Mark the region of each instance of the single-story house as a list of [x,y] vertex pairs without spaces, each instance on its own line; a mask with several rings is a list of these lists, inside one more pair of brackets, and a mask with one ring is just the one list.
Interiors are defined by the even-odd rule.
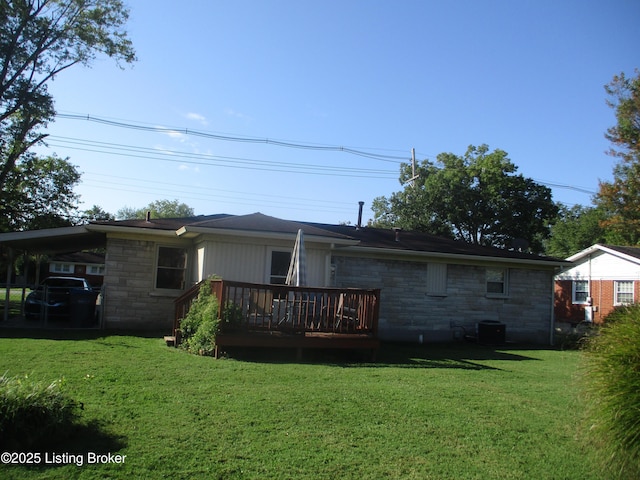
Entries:
[[59,254],[52,257],[48,262],[48,272],[49,276],[65,276],[85,278],[93,288],[98,288],[104,283],[105,259],[105,254],[94,252],[73,252],[71,253]]
[[617,306],[637,302],[640,298],[640,247],[633,247],[596,244],[566,259],[572,263],[556,276],[555,289],[555,316],[557,321],[562,322],[578,323],[583,321],[599,323]]
[[23,250],[61,250],[82,245],[102,245],[106,251],[103,293],[103,321],[106,328],[171,330],[174,312],[173,300],[194,284],[214,274],[226,280],[270,284],[284,283],[297,231],[303,229],[305,241],[308,285],[320,287],[346,287],[380,289],[379,332],[380,339],[421,342],[446,341],[475,334],[479,324],[485,320],[505,326],[507,341],[549,344],[553,338],[553,277],[566,261],[509,250],[479,246],[422,233],[389,229],[290,221],[255,213],[241,216],[223,214],[176,219],[153,219],[98,222],[69,228],[0,234],[0,245]]

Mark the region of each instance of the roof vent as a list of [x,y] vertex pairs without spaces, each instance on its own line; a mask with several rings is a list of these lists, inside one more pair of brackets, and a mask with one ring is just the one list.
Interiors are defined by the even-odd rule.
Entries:
[[358,219],[356,228],[359,229],[361,228],[362,224],[362,216],[364,201],[360,201],[358,202],[359,204]]
[[395,241],[398,242],[400,241],[400,233],[402,229],[398,227],[394,227],[393,229],[395,233]]
[[146,214],[146,222],[149,223],[150,223],[151,219],[151,211],[147,211]]

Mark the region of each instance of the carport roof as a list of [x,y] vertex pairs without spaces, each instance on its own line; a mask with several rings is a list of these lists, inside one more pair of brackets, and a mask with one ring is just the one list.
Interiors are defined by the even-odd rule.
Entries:
[[52,254],[61,253],[67,253],[103,247],[106,245],[106,234],[88,230],[86,225],[80,226],[67,227],[18,232],[13,232],[0,234],[0,243],[17,250],[26,251],[33,253],[48,253]]

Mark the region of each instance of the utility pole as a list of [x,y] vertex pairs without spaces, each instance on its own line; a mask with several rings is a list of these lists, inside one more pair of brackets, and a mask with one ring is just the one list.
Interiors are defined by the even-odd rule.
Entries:
[[412,187],[416,186],[415,185],[414,181],[420,176],[416,174],[416,167],[415,152],[415,148],[412,148],[411,153],[412,157],[411,161],[412,169],[412,177],[407,181],[410,182]]

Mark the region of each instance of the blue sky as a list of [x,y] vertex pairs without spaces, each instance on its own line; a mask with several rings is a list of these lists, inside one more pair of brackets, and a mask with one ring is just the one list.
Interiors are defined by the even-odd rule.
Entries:
[[[139,208],[157,199],[177,199],[193,207],[196,214],[260,212],[286,219],[333,223],[357,221],[358,200],[365,201],[364,220],[371,218],[371,200],[401,190],[398,178],[400,161],[408,162],[413,147],[418,161],[445,151],[463,155],[468,145],[484,144],[507,151],[519,172],[538,181],[572,188],[552,187],[556,202],[588,205],[600,179],[610,180],[615,159],[604,154],[609,145],[603,134],[615,122],[614,113],[606,104],[604,85],[621,70],[631,75],[640,64],[640,3],[635,0],[529,0],[446,1],[378,0],[266,1],[160,0],[152,2],[130,1],[131,17],[127,28],[140,60],[120,70],[110,59],[99,58],[90,69],[75,66],[59,75],[50,86],[60,116],[49,127],[48,147],[40,150],[66,157],[84,173],[78,190],[85,210],[95,204],[112,213],[125,206]],[[367,155],[348,153],[348,148]]]

